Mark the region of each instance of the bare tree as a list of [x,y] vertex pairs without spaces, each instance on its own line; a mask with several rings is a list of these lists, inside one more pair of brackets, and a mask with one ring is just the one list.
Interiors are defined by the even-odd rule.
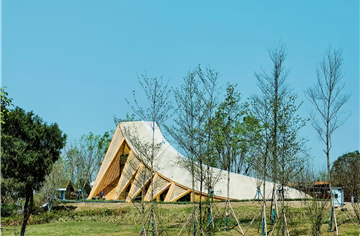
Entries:
[[[286,80],[290,71],[285,69],[284,62],[287,55],[285,46],[281,44],[272,49],[268,49],[269,55],[273,64],[270,75],[263,68],[261,74],[255,73],[255,76],[259,84],[259,87],[262,92],[262,96],[254,95],[252,99],[254,105],[258,106],[255,111],[262,116],[257,118],[266,120],[260,120],[264,128],[263,135],[268,143],[264,143],[267,157],[265,159],[264,168],[269,169],[265,172],[273,182],[273,189],[272,193],[276,205],[276,184],[278,180],[277,170],[279,161],[279,155],[278,157],[279,148],[278,144],[279,140],[279,118],[281,110],[282,101],[284,97],[288,96],[289,90]],[[270,211],[270,218],[274,215]]]
[[[134,156],[131,158],[127,156],[125,161],[128,167],[123,169],[121,174],[126,176],[126,178],[131,180],[131,186],[135,189],[140,189],[140,194],[141,198],[139,202],[136,195],[136,191],[133,190],[131,195],[127,193],[126,199],[131,201],[137,209],[141,215],[142,227],[142,233],[146,233],[145,227],[149,217],[153,219],[153,223],[154,225],[155,209],[153,204],[154,193],[154,189],[158,189],[158,181],[153,181],[154,173],[153,168],[156,168],[158,158],[161,157],[161,149],[162,143],[153,142],[149,142],[142,138],[137,129],[138,127],[134,124],[127,125],[124,125],[122,130],[125,136],[135,150],[137,157]],[[150,213],[148,208],[149,202],[145,201],[145,200],[150,185]],[[157,228],[157,224],[153,227]]]
[[[192,201],[194,202],[192,216],[194,227],[196,221],[195,214],[195,188],[199,193],[199,200],[198,204],[199,216],[199,222],[198,227],[200,231],[206,230],[207,221],[205,222],[206,215],[203,209],[206,204],[209,209],[209,200],[204,204],[203,197],[205,190],[207,191],[207,200],[211,199],[209,194],[218,180],[220,170],[216,171],[209,166],[214,166],[216,160],[215,149],[213,145],[212,133],[209,122],[214,115],[217,105],[217,95],[218,97],[217,83],[219,73],[209,67],[203,72],[200,66],[189,72],[184,79],[184,83],[180,89],[175,89],[174,93],[178,108],[176,111],[177,116],[174,120],[176,125],[167,127],[167,130],[187,157],[179,164],[190,172],[192,180]],[[197,229],[193,230],[196,234]]]
[[308,100],[313,104],[316,112],[311,111],[310,113],[312,124],[321,139],[325,144],[325,149],[322,150],[326,153],[327,162],[327,166],[329,185],[331,193],[331,207],[333,207],[332,181],[330,174],[330,151],[332,147],[332,136],[335,130],[345,123],[349,115],[345,116],[344,112],[340,110],[349,99],[351,94],[342,94],[345,84],[340,82],[344,75],[342,69],[343,63],[342,52],[341,48],[334,50],[330,47],[329,47],[319,64],[316,71],[317,75],[317,82],[314,86],[307,89],[305,93]]
[[[143,109],[136,98],[134,90],[133,93],[135,105],[131,105],[127,98],[126,100],[132,109],[142,120],[146,121],[150,121],[150,123],[152,134],[152,141],[151,146],[149,150],[150,154],[148,156],[148,164],[151,171],[151,176],[155,175],[154,174],[154,169],[156,153],[157,149],[156,147],[157,145],[155,141],[155,132],[159,127],[161,125],[169,118],[168,111],[172,109],[172,104],[170,100],[169,102],[170,91],[168,88],[168,82],[164,84],[161,76],[158,80],[158,78],[150,78],[145,75],[141,75],[138,79],[145,93],[149,106],[147,109]],[[154,207],[154,181],[151,181],[151,197],[150,195],[151,203],[151,213],[152,229],[152,233],[154,233],[155,214]]]
[[209,210],[208,215],[211,215],[211,192],[214,191],[214,187],[219,178],[221,171],[219,170],[212,169],[211,166],[215,166],[215,162],[218,157],[216,153],[214,142],[213,126],[210,121],[212,120],[215,115],[216,108],[219,106],[218,99],[220,90],[218,89],[217,85],[220,73],[208,66],[204,72],[199,65],[197,73],[202,85],[202,90],[200,90],[201,96],[201,108],[196,118],[197,124],[196,149],[196,154],[195,154],[197,166],[196,176],[200,185],[200,197],[199,201],[200,219],[200,229],[203,230],[202,225],[206,226],[205,229],[211,231],[206,220],[207,216],[205,211],[202,211],[202,195],[203,189],[207,191],[207,195],[205,205]]
[[[303,166],[303,161],[306,156],[305,151],[305,139],[299,137],[299,130],[305,125],[307,120],[302,118],[296,114],[301,105],[296,104],[297,95],[293,93],[286,81],[290,71],[286,69],[284,64],[287,55],[285,46],[281,43],[268,51],[273,64],[270,75],[264,70],[259,74],[255,73],[260,88],[262,92],[262,96],[253,95],[252,99],[254,111],[263,128],[261,137],[264,141],[259,150],[261,154],[261,158],[264,163],[262,166],[268,170],[264,170],[264,178],[269,177],[273,182],[273,191],[272,195],[275,202],[275,210],[278,214],[277,202],[276,185],[279,185],[282,201],[282,209],[279,226],[282,225],[282,234],[284,234],[286,223],[286,209],[284,204],[285,192],[285,187],[294,176],[300,172]],[[273,213],[270,213],[272,220],[274,221]]]
[[269,127],[270,117],[270,108],[267,101],[266,97],[262,97],[255,95],[251,98],[251,102],[254,114],[257,118],[259,122],[260,128],[258,131],[259,136],[256,140],[256,146],[255,151],[257,158],[253,161],[257,163],[254,165],[256,174],[261,177],[263,186],[262,191],[262,212],[263,216],[262,217],[264,224],[264,230],[263,234],[267,235],[266,212],[266,198],[265,185],[266,181],[269,177],[269,173],[268,169],[270,156],[271,140],[271,132]]
[[177,88],[173,90],[177,106],[176,113],[177,117],[174,119],[175,125],[168,127],[166,125],[166,129],[184,153],[186,159],[181,159],[179,165],[185,168],[190,172],[191,176],[191,182],[192,190],[191,197],[193,204],[192,214],[192,218],[194,230],[196,235],[196,224],[195,179],[195,159],[194,155],[195,145],[196,132],[195,127],[195,119],[196,113],[200,110],[199,95],[199,82],[196,78],[197,74],[197,69],[192,70],[194,71],[189,71],[187,75],[183,79],[184,83],[179,89]]

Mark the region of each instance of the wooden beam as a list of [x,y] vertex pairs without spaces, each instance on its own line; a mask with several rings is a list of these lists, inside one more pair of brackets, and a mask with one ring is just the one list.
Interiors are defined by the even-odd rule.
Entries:
[[188,190],[181,194],[175,198],[171,200],[171,202],[175,202],[181,198],[189,193],[191,193],[191,189],[188,189]]
[[164,202],[168,202],[173,191],[175,186],[175,184],[176,183],[172,182],[168,192],[164,200]]

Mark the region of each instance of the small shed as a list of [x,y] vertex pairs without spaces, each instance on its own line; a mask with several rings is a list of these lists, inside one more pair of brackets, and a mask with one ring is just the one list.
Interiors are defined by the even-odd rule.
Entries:
[[57,190],[59,193],[58,197],[63,200],[80,200],[81,196],[82,198],[84,194],[83,190],[79,189],[76,189],[73,185],[71,181],[69,181],[66,186],[62,186],[62,188],[57,188]]
[[343,206],[344,204],[344,191],[343,189],[339,187],[334,187],[336,188],[332,188],[332,193],[334,197],[334,206],[336,207]]
[[57,188],[59,189],[55,189],[59,192],[59,199],[64,200],[65,200],[65,198],[66,188]]

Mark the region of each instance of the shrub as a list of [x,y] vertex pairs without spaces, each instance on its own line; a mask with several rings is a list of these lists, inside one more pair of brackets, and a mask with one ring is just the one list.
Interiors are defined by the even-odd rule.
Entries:
[[5,203],[1,204],[1,217],[8,217],[14,214],[18,207],[17,206],[13,204],[12,204]]

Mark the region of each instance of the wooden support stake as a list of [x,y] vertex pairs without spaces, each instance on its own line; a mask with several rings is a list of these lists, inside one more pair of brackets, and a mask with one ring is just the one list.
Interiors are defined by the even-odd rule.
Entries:
[[271,236],[275,230],[275,229],[277,222],[278,221],[276,221],[272,230],[269,236]]
[[242,229],[238,220],[238,217],[237,217],[233,208],[230,201],[228,199],[229,203],[229,204],[231,208],[233,214],[239,227],[242,234],[244,235],[244,233]]
[[288,236],[290,236],[287,222],[286,217],[285,211],[284,213],[284,218],[285,224],[287,231]]
[[336,201],[340,204],[341,208],[346,214],[348,217],[352,222],[357,229],[358,227],[354,222],[350,216],[347,212],[348,211],[345,211],[343,207],[338,200],[337,198]]
[[335,206],[334,209],[334,219],[336,230],[336,235],[338,235],[338,229],[336,215],[335,210]]
[[[180,235],[184,229],[190,222],[193,218],[193,217],[194,216],[192,212],[191,214],[186,222],[179,233],[178,236],[180,236]],[[198,210],[199,206],[198,206],[195,211],[195,215],[197,210]]]
[[251,226],[255,220],[260,211],[264,208],[263,207],[262,205],[257,212],[255,216],[252,220],[249,225],[245,231],[243,235],[245,236],[246,233]]
[[214,219],[216,215],[217,217],[218,211],[219,213],[225,204],[226,207],[226,202],[225,200],[224,205],[223,204],[220,208],[212,218],[210,222],[209,222],[207,226],[209,226],[209,225]]

